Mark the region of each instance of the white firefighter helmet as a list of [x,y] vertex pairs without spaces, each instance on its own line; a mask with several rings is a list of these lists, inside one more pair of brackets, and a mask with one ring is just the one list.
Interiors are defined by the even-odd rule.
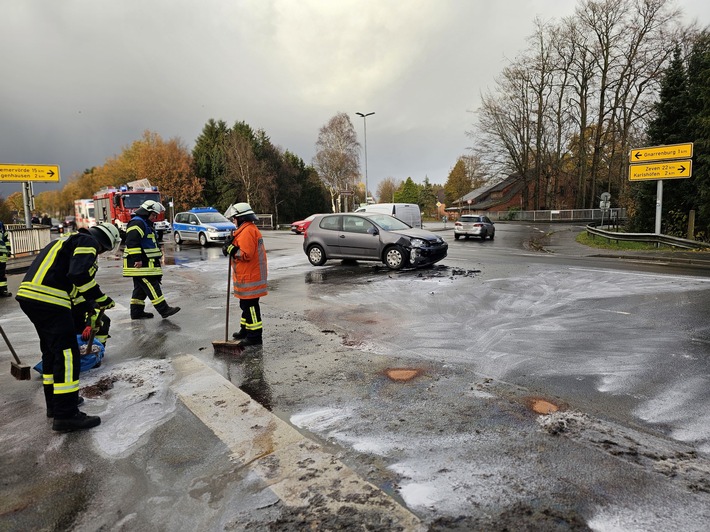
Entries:
[[152,200],[146,200],[141,204],[140,208],[143,209],[149,213],[159,214],[165,211],[165,207],[160,203],[156,201]]
[[104,249],[103,251],[113,250],[120,242],[121,238],[118,229],[112,224],[106,222],[102,222],[89,229],[90,234],[96,238]]
[[239,217],[249,215],[256,215],[248,203],[244,202],[240,202],[230,206],[225,213],[225,217],[230,219],[234,217]]

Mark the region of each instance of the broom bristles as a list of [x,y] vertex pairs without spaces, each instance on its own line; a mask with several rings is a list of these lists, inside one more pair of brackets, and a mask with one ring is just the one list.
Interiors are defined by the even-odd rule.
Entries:
[[11,365],[11,375],[18,380],[31,380],[31,367],[27,365],[23,365],[12,362]]
[[213,341],[212,343],[214,350],[214,355],[241,355],[244,350],[244,347],[240,346],[237,341]]

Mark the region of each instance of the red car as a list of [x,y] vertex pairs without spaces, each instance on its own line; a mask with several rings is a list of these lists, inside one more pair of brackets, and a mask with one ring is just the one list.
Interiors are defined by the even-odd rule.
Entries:
[[314,218],[318,214],[314,214],[303,220],[296,221],[291,224],[291,231],[297,234],[303,234],[306,230]]

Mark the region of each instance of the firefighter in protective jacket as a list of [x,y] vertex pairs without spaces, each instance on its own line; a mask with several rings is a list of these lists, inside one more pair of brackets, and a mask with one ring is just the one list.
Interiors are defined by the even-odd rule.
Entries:
[[10,297],[12,294],[8,290],[8,285],[6,275],[6,267],[10,252],[10,247],[9,236],[5,226],[1,220],[0,223],[0,297]]
[[260,309],[259,298],[267,295],[267,259],[262,235],[254,222],[259,220],[248,203],[238,203],[231,206],[225,215],[236,223],[237,227],[233,234],[233,239],[224,244],[223,253],[229,256],[233,266],[232,271],[233,290],[234,294],[239,300],[242,312],[239,331],[233,334],[234,338],[240,340],[239,345],[243,346],[256,345],[261,345],[263,328]]
[[132,277],[134,287],[130,303],[130,313],[131,319],[145,319],[154,317],[152,313],[145,312],[145,298],[149,298],[155,309],[164,319],[179,312],[180,307],[170,307],[166,301],[161,290],[162,272],[161,264],[162,252],[157,243],[153,225],[159,214],[165,210],[163,205],[153,200],[147,200],[136,211],[132,219],[127,225],[125,247],[123,258],[123,277]]
[[72,310],[74,301],[80,298],[92,302],[95,307],[106,310],[116,305],[112,299],[103,293],[94,278],[98,269],[97,255],[113,249],[120,241],[120,234],[114,225],[102,223],[89,229],[80,229],[78,233],[71,233],[47,245],[34,260],[19,287],[16,299],[23,311],[33,323],[39,336],[42,355],[42,374],[48,417],[53,417],[53,430],[64,432],[90,428],[100,424],[99,416],[89,416],[78,410],[78,406],[83,400],[79,395],[80,356]]

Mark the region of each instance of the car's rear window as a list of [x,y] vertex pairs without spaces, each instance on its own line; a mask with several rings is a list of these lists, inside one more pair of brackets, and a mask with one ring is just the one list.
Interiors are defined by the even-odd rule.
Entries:
[[460,221],[463,222],[478,222],[483,221],[477,216],[461,216]]

